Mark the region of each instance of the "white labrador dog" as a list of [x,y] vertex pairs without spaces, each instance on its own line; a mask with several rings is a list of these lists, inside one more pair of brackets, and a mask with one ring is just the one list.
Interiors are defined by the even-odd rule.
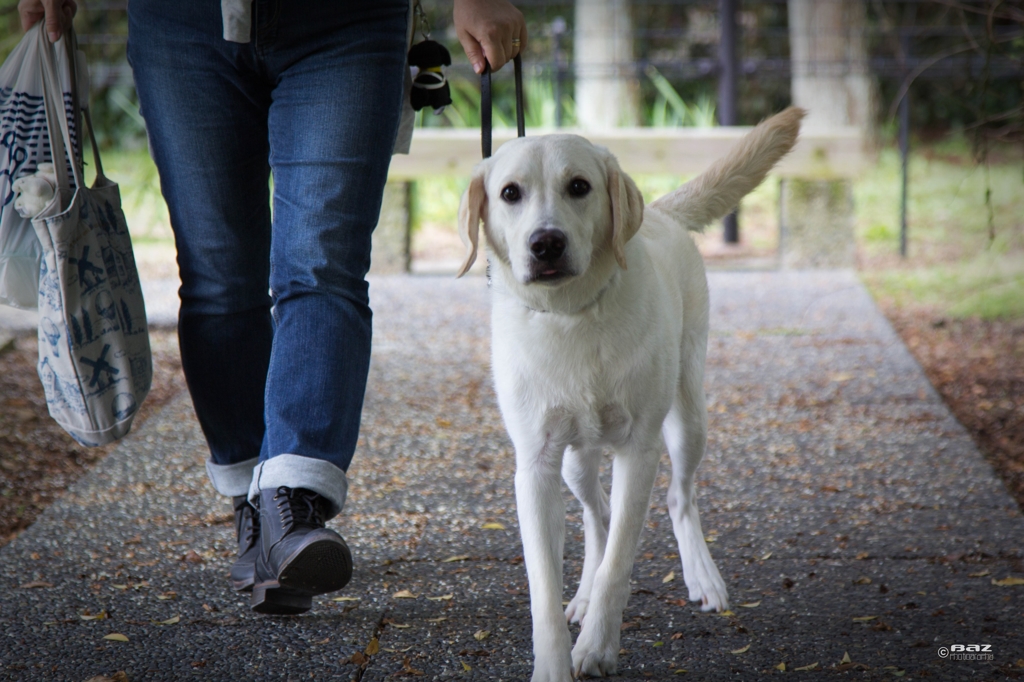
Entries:
[[[641,193],[608,151],[572,134],[513,139],[478,166],[460,207],[460,231],[469,251],[460,276],[475,262],[481,220],[489,246],[493,296],[492,344],[495,385],[502,414],[516,451],[516,499],[530,589],[534,651],[533,682],[563,682],[579,675],[602,676],[616,673],[622,615],[629,593],[629,578],[665,442],[673,468],[667,499],[690,599],[706,611],[727,609],[727,590],[705,544],[696,506],[694,478],[706,446],[706,410],[703,380],[709,317],[708,291],[702,259],[688,231],[699,230],[736,206],[795,144],[803,111],[792,107],[760,124],[703,174],[644,209]],[[562,567],[566,512],[561,490],[560,475],[584,506],[585,559],[579,588],[563,614]],[[603,449],[614,451],[611,498],[598,480]],[[574,648],[566,620],[583,624]]]

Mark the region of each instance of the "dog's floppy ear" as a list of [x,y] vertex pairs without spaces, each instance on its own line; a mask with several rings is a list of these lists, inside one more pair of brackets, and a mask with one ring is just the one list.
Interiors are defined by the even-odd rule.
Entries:
[[615,157],[609,153],[606,158],[607,183],[610,200],[612,223],[612,252],[621,269],[626,269],[625,245],[638,231],[642,222],[644,205],[642,194],[632,179],[621,170]]
[[485,188],[486,165],[480,164],[476,169],[469,186],[462,197],[459,210],[459,234],[467,250],[465,261],[458,272],[457,277],[463,276],[475,262],[478,250],[479,234],[479,225],[481,218],[485,218],[486,204],[487,200]]

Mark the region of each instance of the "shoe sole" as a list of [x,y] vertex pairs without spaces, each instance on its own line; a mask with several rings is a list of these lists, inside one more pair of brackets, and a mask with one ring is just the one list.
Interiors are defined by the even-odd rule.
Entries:
[[312,609],[312,597],[308,594],[302,594],[281,586],[277,581],[270,581],[256,584],[252,587],[251,608],[253,612],[270,615],[297,615]]
[[252,592],[255,582],[253,578],[249,578],[244,580],[231,580],[232,587],[235,591],[242,592]]
[[349,548],[335,537],[315,541],[303,547],[294,554],[283,561],[278,573],[278,582],[281,587],[310,595],[317,595],[340,590],[350,581],[352,572],[352,562]]

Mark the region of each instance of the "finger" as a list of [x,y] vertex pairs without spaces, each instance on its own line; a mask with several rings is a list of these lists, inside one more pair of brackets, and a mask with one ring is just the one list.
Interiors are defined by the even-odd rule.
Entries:
[[501,69],[509,59],[509,55],[505,46],[491,37],[486,37],[482,43],[483,50],[486,57],[491,66],[492,71],[497,71]]
[[40,0],[22,0],[17,4],[21,22],[22,30],[26,32],[45,16],[45,10]]
[[483,49],[479,42],[469,34],[463,32],[458,35],[461,44],[472,66],[475,73],[480,74],[484,71],[484,60],[485,58]]
[[46,31],[52,43],[58,41],[63,33],[64,26],[62,9],[58,6],[58,0],[43,0],[45,11],[45,19]]
[[527,30],[525,22],[520,24],[517,35],[518,35],[520,42],[518,49],[518,54],[524,54],[526,49],[527,43]]

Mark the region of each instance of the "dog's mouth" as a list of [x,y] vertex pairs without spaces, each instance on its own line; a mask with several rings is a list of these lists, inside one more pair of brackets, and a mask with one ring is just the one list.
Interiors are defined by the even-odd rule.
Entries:
[[526,284],[537,282],[542,283],[555,283],[573,276],[573,272],[563,265],[554,266],[549,264],[535,264],[532,268]]

